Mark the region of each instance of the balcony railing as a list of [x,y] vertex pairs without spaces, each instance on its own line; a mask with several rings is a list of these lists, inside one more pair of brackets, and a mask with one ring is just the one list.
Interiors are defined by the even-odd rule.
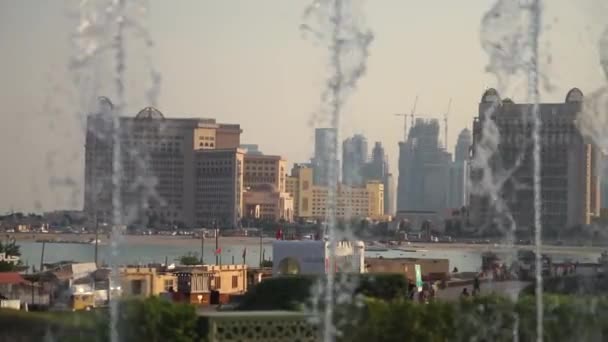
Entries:
[[229,311],[225,312],[204,312],[200,313],[202,324],[201,328],[204,336],[210,341],[251,341],[286,342],[291,341],[310,342],[319,340],[319,335],[317,326],[310,322],[311,316],[303,313],[283,311]]

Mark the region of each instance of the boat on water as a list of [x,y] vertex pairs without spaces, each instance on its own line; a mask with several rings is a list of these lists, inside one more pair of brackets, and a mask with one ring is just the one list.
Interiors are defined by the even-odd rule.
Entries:
[[86,240],[72,240],[52,239],[44,239],[36,240],[37,243],[45,243],[64,244],[89,244],[93,245],[97,242],[99,245],[104,244],[100,239],[96,239],[92,238],[91,239],[84,241]]
[[377,246],[370,246],[365,248],[365,251],[370,252],[384,252],[389,250],[388,248]]
[[601,264],[608,264],[608,251],[603,251],[598,259],[598,263]]

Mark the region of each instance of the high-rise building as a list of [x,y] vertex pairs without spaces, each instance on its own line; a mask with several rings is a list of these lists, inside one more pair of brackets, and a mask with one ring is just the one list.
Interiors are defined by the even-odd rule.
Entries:
[[368,156],[368,149],[367,140],[363,135],[357,134],[344,140],[342,150],[342,183],[349,186],[359,186],[364,184],[364,167],[367,162]]
[[385,199],[384,200],[385,210],[385,214],[388,215],[394,216],[397,211],[396,207],[395,194],[395,182],[394,177],[392,173],[388,173],[385,177],[384,186]]
[[[392,180],[392,176],[389,172],[388,158],[382,145],[381,142],[375,142],[372,152],[371,159],[367,162],[363,163],[359,169],[361,177],[359,183],[353,183],[350,185],[356,185],[360,186],[370,181],[378,181],[383,183],[384,187],[384,191],[385,215],[392,215],[396,212],[393,210],[394,196],[394,181]],[[343,169],[346,171],[351,165],[343,165]],[[350,183],[343,182],[346,186]]]
[[455,162],[465,161],[469,160],[470,151],[472,143],[472,137],[471,133],[469,129],[465,128],[459,134],[455,148],[454,159]]
[[374,147],[372,151],[372,156],[368,173],[368,178],[375,179],[383,179],[388,172],[388,163],[384,148],[380,142],[375,142]]
[[[120,191],[120,208],[116,208],[123,219],[123,224],[138,224],[144,226],[166,226],[173,225],[193,227],[215,219],[218,224],[233,225],[239,215],[240,204],[233,206],[229,215],[220,217],[200,217],[205,209],[197,206],[209,198],[225,198],[227,191],[235,191],[231,196],[235,203],[239,202],[238,169],[240,135],[242,131],[238,125],[217,123],[214,119],[184,118],[165,118],[161,112],[151,107],[144,108],[134,117],[119,117],[119,127],[114,127],[112,116],[113,106],[108,99],[102,98],[100,108],[97,112],[88,116],[85,147],[85,187],[84,209],[90,218],[103,222],[112,222],[114,184],[113,177],[117,178]],[[207,178],[205,185],[200,185],[201,177],[210,177],[216,174],[223,176],[232,171],[231,190],[224,188]],[[113,155],[114,140],[120,143],[120,173],[113,172],[115,159]],[[218,161],[204,151],[228,150],[231,157],[222,156]],[[209,167],[209,172],[202,170]]]
[[312,163],[314,171],[314,184],[324,186],[328,186],[330,181],[330,176],[332,169],[336,174],[334,175],[337,182],[339,175],[339,162],[337,158],[337,145],[336,149],[332,148],[337,141],[337,130],[332,128],[317,128],[315,131],[315,145],[314,156],[312,159]]
[[451,161],[451,154],[445,151],[439,144],[439,122],[435,119],[426,120],[418,117],[415,122],[414,126],[410,128],[407,141],[399,143],[400,150],[399,161],[399,173],[397,197],[398,202],[397,209],[410,211],[415,210],[430,211],[441,213],[448,207],[449,169]]
[[202,227],[211,227],[216,224],[220,227],[236,227],[240,224],[240,220],[243,216],[242,210],[243,196],[243,176],[244,150],[236,148],[198,150],[194,153],[195,170],[194,199],[195,225]]
[[[474,121],[471,178],[473,192],[470,197],[469,219],[475,227],[480,228],[499,222],[505,217],[500,215],[505,209],[497,210],[496,203],[503,203],[513,219],[518,230],[531,232],[534,225],[534,185],[533,180],[534,168],[532,135],[533,122],[528,118],[533,104],[517,104],[509,99],[501,99],[496,89],[489,89],[483,94],[479,108],[479,115]],[[550,235],[558,234],[560,229],[578,225],[591,224],[592,218],[599,215],[600,204],[599,189],[599,149],[584,138],[577,129],[575,123],[583,101],[583,93],[575,87],[567,93],[564,103],[544,103],[537,105],[541,122],[541,191],[542,207],[541,218],[544,232]],[[483,184],[500,185],[498,189],[487,189]],[[476,162],[476,158],[490,161],[485,165]],[[496,150],[487,149],[492,145],[497,146]],[[497,201],[493,196],[500,196]]]
[[450,166],[449,173],[449,179],[448,208],[455,209],[459,209],[468,204],[468,191],[469,169],[469,153],[472,142],[471,132],[465,128],[459,134],[455,148],[454,159]]
[[601,208],[603,209],[608,208],[608,155],[601,153],[600,156],[601,161],[600,164],[600,193],[601,191],[600,200]]

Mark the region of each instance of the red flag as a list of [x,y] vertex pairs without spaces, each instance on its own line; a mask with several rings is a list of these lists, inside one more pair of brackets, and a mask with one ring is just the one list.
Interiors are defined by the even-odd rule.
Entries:
[[279,228],[276,233],[276,238],[277,240],[281,240],[283,236],[283,233],[281,228]]
[[220,248],[219,248],[215,251],[215,255],[217,255],[221,254],[222,250],[221,246]]

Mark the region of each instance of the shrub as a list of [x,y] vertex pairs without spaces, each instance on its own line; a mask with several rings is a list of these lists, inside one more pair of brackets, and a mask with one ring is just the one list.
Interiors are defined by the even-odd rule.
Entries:
[[282,277],[275,277],[265,280],[248,291],[243,298],[239,306],[240,310],[293,310],[297,309],[298,305],[307,301],[310,296],[310,290],[316,279],[315,277],[309,276],[286,276]]
[[[536,303],[534,297],[526,296],[515,302],[502,297],[490,296],[465,300],[458,302],[439,302],[422,305],[405,300],[383,301],[368,299],[361,319],[352,325],[354,329],[346,330],[340,340],[347,341],[513,341],[515,336],[520,341],[536,341]],[[550,295],[544,297],[544,317],[543,321],[544,341],[608,341],[608,300],[603,297],[593,297],[581,298]]]
[[[84,341],[88,342],[103,341],[110,341],[110,330],[108,310],[99,309],[92,312],[28,312],[12,310],[0,310],[0,340],[17,341],[41,341],[46,336],[55,341]],[[128,300],[119,303],[119,315],[117,323],[119,341],[144,341],[148,342],[163,341],[199,341],[197,330],[197,316],[193,306],[185,304],[177,304],[154,297],[143,300]]]
[[[312,286],[319,281],[323,281],[323,278],[318,276],[288,276],[276,277],[265,280],[250,290],[244,297],[238,309],[247,310],[294,310],[310,299]],[[354,281],[359,281],[353,294],[361,294],[367,297],[370,297],[387,300],[394,300],[400,298],[406,298],[408,293],[408,281],[403,275],[397,274],[364,274],[360,275],[346,275]]]
[[168,341],[185,342],[197,340],[197,317],[195,309],[192,305],[184,304],[177,304],[155,297],[151,297],[144,300],[127,300],[119,303],[119,315],[117,324],[118,332],[121,341],[140,341],[153,342]]
[[89,342],[102,341],[98,336],[96,326],[99,316],[98,314],[91,312],[71,313],[73,312],[28,312],[9,309],[0,309],[0,340],[5,341],[36,341],[43,340],[45,336],[58,341],[85,341]]

